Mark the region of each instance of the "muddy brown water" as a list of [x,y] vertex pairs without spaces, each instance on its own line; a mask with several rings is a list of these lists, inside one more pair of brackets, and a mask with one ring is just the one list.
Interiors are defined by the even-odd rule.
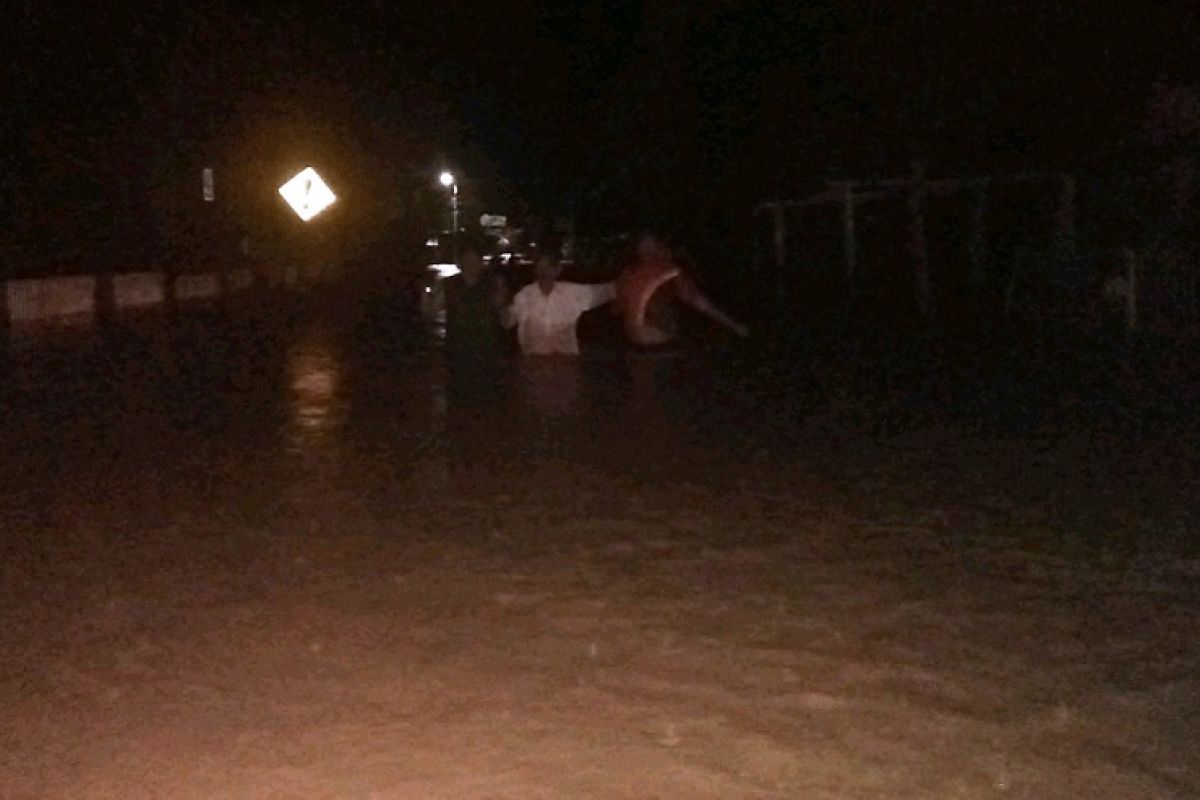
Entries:
[[27,332],[6,351],[1,438],[0,797],[695,798],[1156,798],[1200,795],[1196,561],[1191,554],[1195,484],[1186,439],[1126,440],[1080,431],[1047,439],[944,423],[911,425],[881,437],[850,397],[820,397],[766,373],[761,362],[727,347],[681,355],[631,356],[599,337],[583,359],[506,363],[491,371],[448,361],[435,333],[385,312],[347,317],[287,308],[252,324],[216,313],[97,331]]

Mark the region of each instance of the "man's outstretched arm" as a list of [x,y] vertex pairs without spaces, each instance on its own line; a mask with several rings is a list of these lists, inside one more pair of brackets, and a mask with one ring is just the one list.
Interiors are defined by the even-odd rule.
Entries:
[[580,290],[579,294],[584,310],[589,310],[610,302],[616,298],[616,290],[613,282],[598,284],[577,284]]

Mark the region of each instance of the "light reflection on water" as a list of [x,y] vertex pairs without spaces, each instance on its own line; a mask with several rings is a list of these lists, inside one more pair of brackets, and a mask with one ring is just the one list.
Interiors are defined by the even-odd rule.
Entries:
[[344,367],[341,355],[327,334],[319,329],[309,331],[305,337],[289,349],[286,360],[289,416],[284,435],[285,447],[293,453],[309,453],[328,448],[335,442],[346,420],[348,403],[343,388]]
[[586,401],[584,380],[579,360],[572,357],[539,357],[521,359],[516,363],[518,377],[517,386],[519,390],[512,399],[519,405],[537,414],[552,418],[560,418],[582,410]]
[[[267,519],[277,508],[293,508],[298,518],[315,519],[326,509],[366,502],[381,514],[397,514],[429,491],[468,491],[473,475],[503,481],[506,475],[556,462],[623,471],[649,465],[662,470],[687,459],[698,433],[710,433],[694,412],[728,401],[705,386],[705,367],[690,360],[628,355],[620,349],[589,348],[580,358],[503,358],[487,364],[454,362],[443,351],[435,330],[419,338],[397,326],[356,327],[339,317],[306,321],[283,320],[286,327],[264,329],[249,347],[240,327],[221,328],[222,319],[83,342],[46,346],[10,369],[8,387],[0,387],[0,403],[8,415],[1,443],[12,443],[0,482],[62,470],[67,463],[93,464],[97,452],[119,453],[128,464],[151,465],[164,484],[228,473],[240,504]],[[113,364],[122,369],[119,380],[112,378]]]
[[[386,358],[363,359],[370,345],[337,335],[337,331],[322,325],[304,329],[286,352],[286,414],[281,443],[287,453],[300,457],[310,478],[320,473],[331,479],[347,470],[369,469],[366,480],[380,482],[387,473],[411,490],[453,490],[456,470],[518,462],[526,464],[548,458],[578,461],[649,458],[656,440],[684,443],[694,438],[695,428],[682,415],[676,394],[699,389],[682,376],[685,361],[608,352],[572,357],[505,358],[485,370],[475,363],[457,363],[443,351],[435,329],[430,343],[389,353]],[[640,454],[622,454],[621,447],[637,442]]]
[[286,354],[289,417],[288,434],[292,444],[307,446],[327,444],[332,434],[346,425],[348,414],[388,416],[389,403],[410,433],[425,435],[444,431],[447,420],[463,415],[493,414],[515,426],[531,418],[590,418],[623,414],[649,420],[669,414],[671,385],[686,361],[652,356],[627,356],[623,351],[595,351],[575,357],[503,357],[484,365],[481,360],[452,358],[444,349],[444,312],[425,324],[430,338],[368,361],[364,356],[376,343],[344,338],[328,326],[316,325],[303,329]]
[[[706,396],[693,359],[629,354],[621,350],[596,348],[578,357],[506,357],[485,363],[447,353],[434,325],[427,328],[427,339],[388,341],[386,331],[354,336],[333,326],[316,324],[299,330],[284,352],[285,414],[278,441],[287,457],[278,464],[281,490],[299,519],[321,519],[328,509],[362,506],[377,518],[392,518],[435,497],[470,491],[481,481],[503,483],[531,470],[574,468],[653,476],[692,469],[688,455],[703,430],[680,395]],[[342,510],[339,524],[352,525],[352,516]]]

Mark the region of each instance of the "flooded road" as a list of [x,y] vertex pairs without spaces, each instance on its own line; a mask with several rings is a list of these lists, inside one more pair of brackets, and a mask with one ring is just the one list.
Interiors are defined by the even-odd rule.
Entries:
[[1197,558],[1191,554],[1194,475],[1171,442],[1142,442],[1131,451],[1082,434],[1053,443],[922,426],[886,442],[846,424],[835,403],[762,378],[761,365],[729,348],[677,357],[632,356],[604,341],[577,360],[508,363],[495,372],[456,369],[432,332],[383,307],[334,316],[296,307],[250,322],[215,313],[94,332],[43,333],[14,342],[5,354],[0,479],[3,653],[0,657],[0,796],[39,798],[798,798],[1174,798],[1200,795]]

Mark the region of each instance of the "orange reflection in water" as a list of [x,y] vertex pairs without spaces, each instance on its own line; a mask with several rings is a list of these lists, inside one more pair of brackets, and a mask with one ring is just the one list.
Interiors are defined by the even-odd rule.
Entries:
[[289,423],[286,439],[290,449],[307,450],[328,445],[332,436],[342,427],[345,419],[345,403],[342,394],[342,379],[343,367],[336,349],[321,336],[313,336],[295,346],[288,354],[287,377],[289,388]]
[[580,409],[584,394],[584,384],[579,359],[575,357],[538,356],[520,359],[518,367],[519,375],[517,401],[539,415],[554,418],[563,417]]

